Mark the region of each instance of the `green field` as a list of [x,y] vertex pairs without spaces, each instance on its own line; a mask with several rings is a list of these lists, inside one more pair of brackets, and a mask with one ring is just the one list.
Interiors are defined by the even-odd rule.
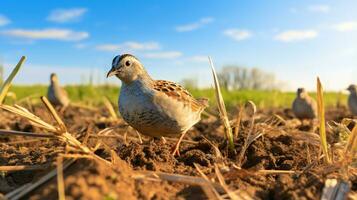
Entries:
[[[243,103],[251,99],[260,108],[283,107],[290,107],[291,104],[295,96],[295,92],[266,91],[247,90],[231,91],[227,91],[223,90],[222,93],[225,101],[228,108],[230,108]],[[109,86],[99,86],[77,85],[75,86],[66,86],[65,88],[69,95],[72,102],[80,102],[92,105],[97,105],[102,103],[104,96],[107,96],[115,105],[117,101],[119,91],[119,87]],[[38,96],[46,95],[47,87],[43,85],[21,86],[16,85],[11,87],[10,92],[16,93],[16,101],[22,101],[29,97],[31,98],[33,102],[38,102]],[[335,92],[325,92],[325,102],[326,106],[335,106],[338,104],[345,105],[347,100],[347,95]],[[188,89],[195,97],[205,97],[210,99],[210,103],[211,105],[215,104],[215,94],[213,89]],[[316,94],[312,93],[310,94],[315,98]],[[11,97],[6,100],[10,103]]]

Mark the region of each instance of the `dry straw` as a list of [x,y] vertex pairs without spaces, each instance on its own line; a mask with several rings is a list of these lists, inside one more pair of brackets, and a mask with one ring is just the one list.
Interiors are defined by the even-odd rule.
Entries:
[[58,158],[57,156],[57,180],[58,190],[58,194],[59,200],[65,200],[65,188],[64,183],[63,166],[63,157],[59,156]]
[[326,136],[326,131],[325,116],[325,112],[323,96],[323,90],[321,82],[318,76],[317,79],[317,94],[318,112],[318,116],[320,128],[319,133],[320,131],[320,136],[321,146],[324,156],[325,162],[329,163],[330,164],[331,163],[331,159],[329,155],[328,148],[328,146]]
[[355,158],[357,153],[357,126],[356,124],[349,136],[346,147],[345,148],[345,155],[351,155],[352,158]]
[[264,134],[259,132],[255,134],[253,134],[253,133],[255,125],[255,118],[256,110],[257,112],[256,106],[253,101],[248,101],[246,104],[244,109],[246,114],[251,118],[249,131],[246,138],[238,159],[237,165],[240,167],[241,167],[245,153],[249,146],[257,139]]
[[217,76],[211,57],[208,57],[212,72],[215,86],[215,91],[218,107],[220,115],[220,119],[221,119],[225,127],[226,138],[228,139],[229,146],[229,150],[234,151],[234,145],[232,129],[229,121],[228,116],[224,102],[220,88],[219,82]]
[[114,109],[112,104],[108,98],[109,97],[104,97],[103,100],[103,102],[109,113],[112,120],[117,120],[118,118],[117,113],[116,115],[115,109]]
[[0,105],[0,108],[16,114],[21,116],[29,120],[33,125],[46,130],[53,134],[56,137],[61,140],[65,142],[69,145],[79,150],[84,153],[94,157],[97,160],[99,160],[108,165],[110,165],[110,163],[106,160],[98,156],[91,151],[88,147],[84,145],[73,136],[69,133],[68,134],[67,129],[65,125],[58,115],[53,107],[49,102],[46,97],[41,97],[42,100],[48,110],[57,123],[58,125],[59,126],[54,126],[42,120],[42,119],[31,113],[26,109],[22,107],[17,105],[13,106],[4,105]]

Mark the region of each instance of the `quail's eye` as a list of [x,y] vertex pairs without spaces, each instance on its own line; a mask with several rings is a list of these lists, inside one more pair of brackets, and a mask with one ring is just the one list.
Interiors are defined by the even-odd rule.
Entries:
[[126,67],[127,66],[130,66],[131,64],[131,60],[130,62],[129,60],[125,62]]

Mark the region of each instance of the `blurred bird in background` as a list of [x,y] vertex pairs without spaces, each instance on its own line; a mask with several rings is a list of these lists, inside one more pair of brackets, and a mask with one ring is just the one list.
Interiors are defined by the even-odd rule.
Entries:
[[303,88],[298,88],[297,92],[297,96],[293,102],[292,107],[293,112],[297,118],[301,119],[299,120],[306,119],[313,119],[317,117],[317,104],[315,100],[309,96],[305,89]]
[[52,73],[50,77],[50,84],[48,88],[47,97],[53,106],[58,107],[61,109],[60,112],[63,112],[65,109],[69,104],[70,100],[69,100],[67,92],[60,86],[58,78],[56,74],[54,73]]
[[356,85],[353,84],[351,85],[346,89],[350,92],[350,94],[348,98],[348,106],[351,113],[355,116],[357,116],[357,89]]

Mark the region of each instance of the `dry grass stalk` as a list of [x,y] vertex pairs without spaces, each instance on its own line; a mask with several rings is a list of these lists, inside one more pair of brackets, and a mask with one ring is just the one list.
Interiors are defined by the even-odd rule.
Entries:
[[64,123],[58,115],[55,109],[54,108],[45,96],[42,96],[41,99],[42,101],[45,105],[48,110],[51,114],[52,117],[54,118],[58,125],[60,129],[59,131],[64,133],[67,132],[67,129]]
[[326,132],[325,113],[324,103],[323,94],[323,90],[321,82],[318,76],[317,79],[317,98],[318,110],[319,128],[320,136],[321,146],[323,153],[325,156],[325,162],[329,163],[330,165],[331,161],[328,150],[328,145],[326,137]]
[[313,163],[312,162],[311,158],[310,149],[309,145],[306,143],[305,144],[307,156],[308,165],[309,164]]
[[254,130],[255,119],[256,107],[253,101],[248,101],[245,107],[245,110],[247,114],[251,117],[250,129],[248,133],[241,151],[239,156],[237,166],[240,167],[241,167],[245,152],[252,142],[253,142],[258,138],[263,135],[262,133],[258,133],[254,135],[252,135],[252,134]]
[[349,155],[353,158],[357,156],[356,153],[357,155],[357,126],[356,124],[349,136],[347,141],[347,145],[345,147],[345,155]]
[[208,139],[206,137],[202,136],[206,142],[208,142],[214,150],[215,154],[216,157],[218,161],[222,161],[223,160],[223,156],[218,147]]
[[225,105],[220,88],[219,82],[217,76],[213,63],[212,59],[209,57],[208,57],[212,72],[214,81],[215,89],[215,94],[217,101],[219,111],[220,115],[220,119],[221,119],[225,127],[226,139],[227,137],[228,141],[229,147],[231,151],[234,151],[234,145],[232,129],[230,125],[228,116]]
[[30,111],[30,112],[34,112],[34,108],[33,107],[30,99],[28,98],[26,98],[26,104],[28,108]]
[[259,170],[256,172],[263,174],[295,174],[300,173],[295,171],[289,170]]
[[[17,200],[21,199],[29,193],[38,187],[51,179],[57,175],[57,169],[53,169],[47,174],[35,182],[31,184],[28,184],[27,187],[21,187],[17,189],[6,195],[5,196],[7,199],[12,200]],[[63,171],[75,162],[72,160],[70,161],[65,161],[63,165]],[[11,193],[11,197],[10,195]]]
[[46,97],[43,97],[41,98],[49,111],[53,117],[57,122],[60,127],[59,130],[59,132],[56,132],[60,135],[58,137],[67,143],[79,149],[83,152],[92,156],[97,160],[104,163],[105,164],[111,166],[111,163],[104,159],[98,156],[91,151],[88,147],[84,145],[80,142],[77,139],[67,132],[67,129],[65,125],[58,115],[57,113],[51,104],[47,99]]
[[72,158],[76,159],[83,158],[88,159],[95,160],[95,158],[89,155],[80,154],[76,154],[73,153],[69,154],[60,154],[59,156],[63,157],[64,158]]
[[116,115],[115,109],[114,109],[112,104],[107,97],[104,97],[103,100],[104,104],[108,111],[110,115],[112,120],[117,120],[118,118],[117,113]]
[[82,143],[83,145],[88,146],[88,141],[90,136],[90,132],[88,128],[84,136]]
[[212,183],[209,179],[202,171],[199,166],[195,163],[194,164],[194,165],[196,169],[202,177],[203,178],[207,181],[207,183],[202,185],[202,188],[206,194],[209,199],[217,199],[221,200],[222,198],[212,184]]
[[[132,176],[135,179],[145,179],[150,178],[153,180],[157,179],[171,182],[175,182],[184,184],[193,185],[198,185],[198,186],[202,185],[207,184],[207,180],[203,178],[190,176],[177,174],[173,174],[161,172],[141,171],[137,171],[137,173]],[[212,183],[213,186],[217,192],[221,193],[225,193],[225,191],[222,187],[222,186],[218,184]]]
[[243,110],[243,106],[239,106],[239,111],[236,117],[235,126],[234,136],[237,140],[238,137],[240,126],[241,121],[244,109]]
[[54,138],[55,137],[54,135],[38,133],[24,132],[20,131],[6,130],[0,129],[0,135],[17,135],[21,136],[36,137],[50,138]]
[[31,113],[26,109],[20,106],[16,105],[12,106],[4,105],[0,105],[0,108],[21,116],[29,120],[33,125],[46,130],[52,133],[57,133],[58,131],[58,129],[52,125],[45,122],[41,119],[35,115]]
[[276,123],[279,123],[286,124],[287,122],[284,118],[277,114],[274,114],[274,116],[277,120],[278,122]]
[[226,192],[226,194],[231,198],[229,199],[236,200],[240,200],[242,199],[229,189],[225,181],[223,176],[220,171],[217,165],[215,163],[215,173],[222,187]]
[[263,133],[258,133],[254,135],[249,135],[249,137],[247,137],[242,149],[240,153],[237,165],[240,167],[242,166],[242,162],[244,157],[244,155],[249,146],[257,139],[263,135],[265,134]]
[[26,58],[25,56],[22,56],[20,60],[9,76],[4,83],[0,89],[0,105],[2,104],[6,96],[11,85],[12,81],[20,69],[24,62],[25,62]]
[[111,157],[112,164],[114,165],[118,164],[121,160],[121,159],[118,155],[114,150],[110,149]]
[[47,108],[52,116],[57,122],[57,124],[61,127],[56,127],[52,125],[45,122],[41,119],[24,108],[20,106],[16,105],[14,107],[5,105],[0,105],[0,109],[1,108],[19,115],[29,120],[32,124],[36,126],[44,129],[52,133],[59,139],[63,141],[69,145],[74,147],[84,153],[88,154],[92,156],[97,160],[103,162],[108,165],[112,165],[108,161],[100,157],[92,152],[88,147],[84,145],[69,133],[66,131],[67,129],[61,119],[60,119],[52,105],[47,101],[46,102],[46,98],[43,98]]
[[27,171],[40,170],[44,170],[48,168],[50,166],[46,164],[44,165],[24,165],[8,166],[0,166],[0,171],[4,172],[21,171]]
[[63,157],[59,156],[58,158],[57,156],[57,178],[58,194],[59,200],[65,200],[65,188],[64,184],[63,167]]

